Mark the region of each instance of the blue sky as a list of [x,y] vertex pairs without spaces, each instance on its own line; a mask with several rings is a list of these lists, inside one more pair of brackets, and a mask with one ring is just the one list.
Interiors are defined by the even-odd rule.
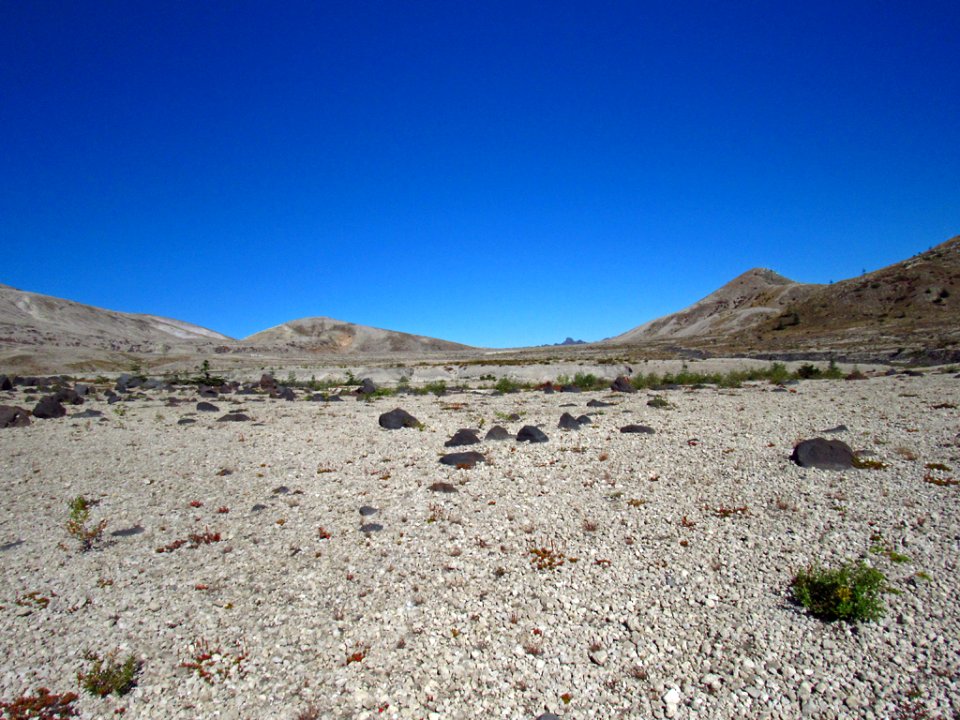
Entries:
[[166,315],[241,337],[288,320],[318,315],[494,348],[605,338],[688,305],[753,266],[769,267],[798,281],[828,283],[899,261],[960,233],[960,2],[938,2],[602,2],[364,2],[37,2],[0,3],[0,283],[112,309]]

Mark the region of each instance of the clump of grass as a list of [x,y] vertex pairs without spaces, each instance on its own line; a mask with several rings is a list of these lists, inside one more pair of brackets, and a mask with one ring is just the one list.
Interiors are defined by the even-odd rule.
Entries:
[[798,573],[792,580],[791,588],[794,599],[816,617],[826,621],[841,620],[851,622],[876,620],[883,616],[885,610],[880,595],[887,587],[886,577],[879,571],[863,562],[856,563],[848,562],[835,569],[828,569],[812,566]]
[[659,409],[670,407],[670,403],[667,399],[660,395],[656,395],[646,403],[648,406]]
[[69,504],[69,517],[66,526],[67,532],[79,542],[81,551],[88,551],[99,541],[107,524],[107,520],[101,520],[96,524],[90,524],[90,509],[95,503],[81,495],[72,499]]
[[82,688],[92,695],[103,697],[112,694],[122,696],[131,690],[136,683],[136,676],[139,670],[139,664],[136,658],[131,655],[121,662],[118,658],[118,653],[115,649],[102,658],[95,653],[88,653],[85,657],[91,664],[88,670],[77,673],[77,678]]

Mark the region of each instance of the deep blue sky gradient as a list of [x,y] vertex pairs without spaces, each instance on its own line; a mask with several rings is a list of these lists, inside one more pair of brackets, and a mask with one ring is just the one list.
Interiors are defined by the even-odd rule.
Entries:
[[690,304],[752,266],[765,266],[805,283],[838,280],[894,263],[960,233],[960,8],[956,0],[905,2],[391,2],[0,2],[0,283],[114,309],[167,315],[240,337],[298,317],[317,315],[490,347],[601,339]]

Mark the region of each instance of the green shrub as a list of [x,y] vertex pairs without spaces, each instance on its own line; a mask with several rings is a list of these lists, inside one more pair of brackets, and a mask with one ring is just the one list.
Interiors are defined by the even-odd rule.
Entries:
[[423,388],[425,392],[434,394],[435,396],[439,397],[445,394],[447,387],[445,382],[441,380],[437,381],[429,382],[424,385]]
[[103,658],[94,653],[89,653],[85,657],[91,664],[88,670],[77,674],[78,681],[85,691],[93,695],[104,697],[110,694],[121,696],[130,691],[136,683],[136,676],[139,669],[139,663],[132,654],[121,663],[117,658],[117,651],[112,651]]
[[102,520],[95,525],[89,525],[90,507],[97,503],[87,500],[84,496],[80,495],[71,500],[69,504],[70,513],[66,528],[67,532],[79,542],[82,551],[90,550],[96,542],[100,539],[107,524],[107,520]]
[[509,378],[503,377],[498,380],[494,387],[494,389],[504,394],[509,393],[517,392],[521,389],[521,385],[517,382]]
[[883,616],[884,608],[880,595],[887,587],[886,578],[881,572],[863,562],[856,563],[848,562],[836,569],[826,569],[814,566],[798,573],[792,581],[791,588],[794,599],[816,617],[826,621],[842,620],[850,622],[876,620]]

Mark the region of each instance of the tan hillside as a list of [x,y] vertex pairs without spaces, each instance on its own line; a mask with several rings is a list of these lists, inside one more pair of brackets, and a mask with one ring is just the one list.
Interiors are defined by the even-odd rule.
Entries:
[[309,317],[288,322],[250,336],[243,340],[243,344],[265,349],[303,350],[308,352],[377,354],[401,352],[410,353],[428,353],[447,351],[466,350],[469,346],[432,338],[360,325],[324,317]]
[[655,346],[669,343],[677,348],[717,354],[840,353],[851,357],[896,358],[954,362],[960,355],[960,235],[910,259],[864,275],[828,285],[795,283],[768,270],[750,270],[685,310],[642,325],[606,342],[613,344]]

